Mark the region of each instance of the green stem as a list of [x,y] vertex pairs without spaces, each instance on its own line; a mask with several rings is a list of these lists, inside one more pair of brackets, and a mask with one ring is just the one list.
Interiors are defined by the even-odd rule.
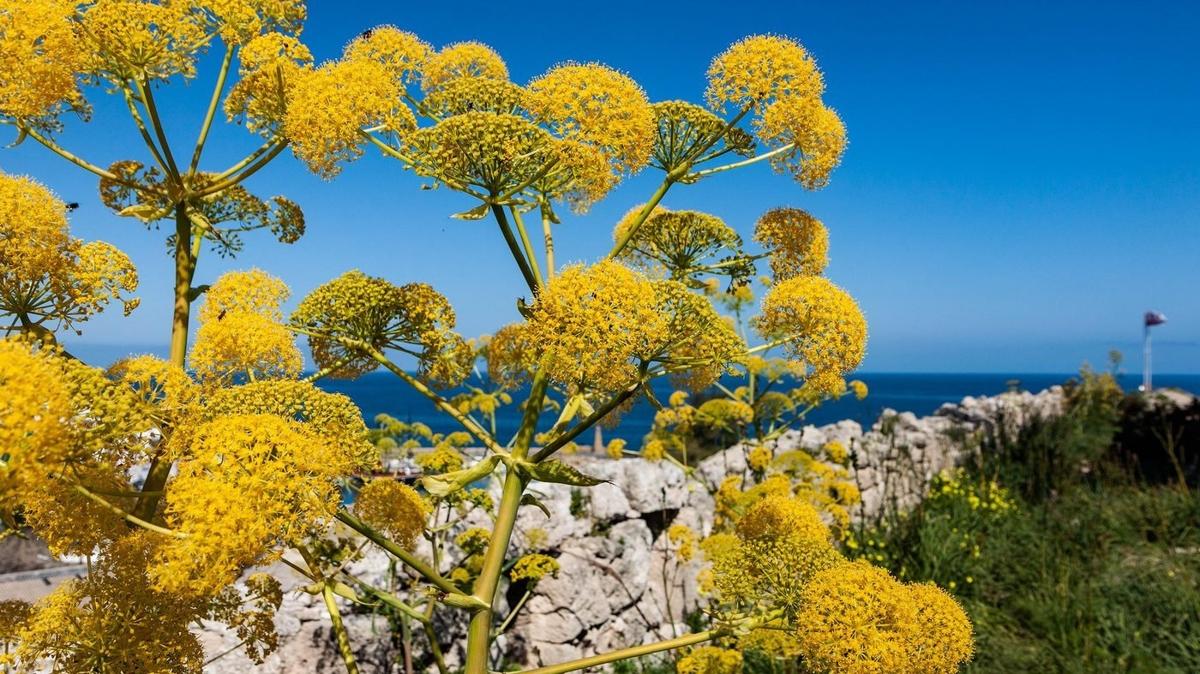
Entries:
[[530,290],[536,293],[539,283],[523,253],[520,245],[510,226],[502,206],[493,203],[491,208],[507,244]]
[[189,167],[189,174],[195,174],[198,167],[205,144],[213,122],[226,81],[235,50],[232,46],[227,44],[223,59],[204,120],[202,124]]
[[169,177],[172,175],[163,156],[151,135],[137,107],[133,94],[127,83],[122,83],[121,90],[130,114],[134,121],[145,144],[164,174]]
[[527,601],[532,595],[532,589],[527,589],[517,603],[511,610],[499,627],[493,632],[493,638],[505,632]]
[[532,458],[535,463],[540,462],[546,459],[559,449],[601,420],[619,406],[639,391],[643,384],[639,383],[623,391],[598,408],[590,415],[569,430],[553,439],[538,451]]
[[659,642],[613,651],[556,665],[521,671],[519,674],[561,674],[644,656],[668,650],[699,644],[729,634],[730,630],[720,629],[713,629]]
[[151,88],[148,84],[140,80],[134,80],[150,118],[151,124],[170,170],[169,174],[178,181],[179,177],[179,171],[170,148],[153,96]]
[[779,339],[747,349],[747,353],[748,355],[766,351],[785,344],[801,336],[800,333]]
[[651,198],[643,207],[632,224],[614,246],[608,255],[609,258],[615,258],[622,252],[656,206],[660,203],[667,192],[674,183],[671,173],[665,178]]
[[[428,564],[412,553],[387,538],[353,515],[341,509],[337,515],[337,519],[385,550],[415,571],[440,590],[448,595],[462,595],[459,589],[450,581],[442,576]],[[454,603],[464,603],[460,601]]]
[[150,531],[180,539],[186,538],[186,534],[156,525],[125,511],[96,494],[81,485],[76,484],[72,486],[73,490],[99,505],[122,517],[125,521]]
[[795,148],[795,143],[790,143],[765,153],[740,161],[694,172],[688,175],[688,179],[700,179],[714,174],[747,166],[769,159],[778,155],[789,151]]
[[532,246],[531,241],[518,210],[514,207],[510,205],[509,210],[518,231],[527,261],[533,272],[536,282],[539,287],[543,285],[543,279],[535,252]]
[[269,151],[240,173],[218,181],[194,193],[194,197],[203,197],[218,193],[232,186],[239,184],[266,166],[287,147],[288,141],[278,141]]
[[323,599],[331,620],[332,628],[336,636],[339,651],[347,670],[348,674],[358,674],[358,669],[350,640],[337,606],[334,590],[327,582],[322,589]]
[[[507,472],[492,534],[484,558],[481,571],[474,588],[473,596],[486,607],[473,615],[468,627],[467,652],[464,674],[488,674],[488,658],[492,637],[493,604],[526,483],[519,472],[510,468]],[[540,368],[534,376],[513,451],[514,460],[519,461],[526,457],[535,432],[549,382],[544,369]]]
[[554,278],[555,270],[554,244],[552,233],[552,222],[548,216],[547,205],[540,209],[545,246],[546,270],[546,280],[549,281]]

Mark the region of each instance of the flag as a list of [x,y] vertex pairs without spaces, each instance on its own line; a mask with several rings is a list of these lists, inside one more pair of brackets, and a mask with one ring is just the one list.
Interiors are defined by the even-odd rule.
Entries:
[[1159,312],[1151,311],[1147,311],[1144,315],[1144,325],[1148,327],[1160,325],[1166,322],[1166,318],[1165,315]]

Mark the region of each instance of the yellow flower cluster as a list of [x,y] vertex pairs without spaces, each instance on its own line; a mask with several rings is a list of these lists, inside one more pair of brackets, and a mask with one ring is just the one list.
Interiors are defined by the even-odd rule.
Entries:
[[532,342],[525,324],[515,323],[500,328],[488,341],[485,350],[488,377],[499,386],[506,389],[517,387],[530,380],[530,374],[537,364],[536,344]]
[[453,80],[463,78],[478,78],[502,80],[508,80],[508,70],[502,58],[490,47],[478,42],[469,41],[448,45],[425,59],[421,69],[421,88],[427,92],[437,90]]
[[231,44],[245,44],[264,32],[272,32],[298,34],[307,15],[306,3],[302,0],[200,0],[197,4],[199,8],[206,12],[225,42]]
[[551,156],[551,138],[547,132],[521,116],[478,111],[472,111],[444,119],[432,127],[421,128],[404,137],[402,149],[412,160],[414,171],[418,174],[439,180],[458,190],[466,186],[476,186],[493,195],[505,194],[532,182]]
[[774,456],[773,450],[770,446],[763,444],[757,444],[750,449],[746,456],[747,464],[753,473],[763,473],[770,466]]
[[573,388],[610,392],[620,391],[638,380],[638,361],[651,356],[670,336],[668,318],[655,309],[658,295],[654,284],[617,262],[604,261],[589,267],[577,266],[567,267],[539,292],[528,321],[529,341],[540,346],[546,371],[554,381]]
[[532,553],[523,556],[516,561],[510,572],[510,577],[514,583],[524,580],[536,582],[548,575],[556,576],[561,564],[554,558],[540,553]]
[[428,504],[414,489],[396,480],[388,478],[377,478],[369,482],[359,490],[355,505],[355,511],[367,523],[386,534],[394,541],[403,547],[411,549],[425,529],[427,516],[430,510]]
[[697,408],[692,424],[699,429],[714,435],[730,434],[735,436],[754,420],[754,412],[752,407],[743,401],[721,397],[706,401]]
[[393,71],[377,61],[366,59],[344,59],[327,63],[315,69],[296,70],[287,94],[287,106],[282,128],[283,135],[290,141],[293,153],[315,173],[325,178],[332,178],[341,171],[340,163],[355,160],[363,154],[363,128],[383,124],[396,125],[400,109],[407,113],[407,119],[411,119],[411,114],[400,100],[402,91]]
[[764,610],[780,609],[793,614],[802,604],[801,593],[807,582],[816,574],[837,564],[842,559],[831,543],[830,532],[815,509],[806,502],[786,495],[770,495],[754,504],[736,524],[736,536],[718,534],[720,538],[703,546],[708,560],[712,564],[711,581],[717,603],[733,610]]
[[623,458],[626,448],[627,442],[623,439],[619,438],[611,439],[606,446],[606,453],[609,458],[616,460]]
[[702,151],[711,140],[717,138],[724,143],[724,149],[718,144],[713,146],[713,151],[729,150],[745,155],[753,153],[754,142],[751,136],[736,126],[728,127],[724,120],[701,106],[681,101],[667,101],[652,104],[657,126],[657,135],[652,158],[652,165],[668,173],[699,159]]
[[[652,273],[657,273],[679,281],[687,281],[696,275],[710,270],[704,264],[715,262],[715,256],[741,255],[741,236],[718,217],[697,211],[670,211],[662,207],[654,211],[630,237],[620,257]],[[622,240],[629,232],[632,218],[626,217],[621,220],[614,232],[614,241]],[[727,273],[736,268],[727,267],[722,270]]]
[[303,368],[303,359],[292,334],[281,322],[282,316],[281,306],[290,293],[283,282],[259,270],[245,272],[229,272],[218,279],[209,289],[206,300],[199,313],[202,322],[189,358],[191,364],[201,379],[224,383],[244,374],[251,381],[262,378],[276,379],[296,377]]
[[770,264],[775,283],[806,274],[810,276],[821,275],[828,263],[828,231],[822,223],[803,210],[794,208],[776,208],[765,213],[756,223],[755,240],[770,251]]
[[115,83],[169,78],[175,75],[194,77],[197,56],[207,43],[208,37],[203,18],[189,1],[175,0],[156,2],[145,0],[98,0],[84,11],[81,20],[81,30],[86,39],[90,57],[89,72]]
[[730,105],[736,108],[759,107],[778,100],[819,96],[824,90],[823,79],[813,59],[799,43],[787,38],[769,35],[757,35],[740,40],[714,59],[708,70],[708,88],[705,94],[711,106],[720,109]]
[[291,323],[307,331],[314,359],[319,367],[332,369],[332,377],[352,378],[375,369],[379,364],[369,351],[396,348],[418,355],[421,376],[437,384],[449,387],[459,384],[467,375],[475,359],[475,350],[453,330],[456,322],[455,313],[446,298],[425,283],[414,283],[397,286],[382,278],[370,277],[355,269],[317,288],[305,297],[291,317]]
[[286,116],[288,107],[288,93],[295,80],[312,67],[313,57],[308,48],[295,37],[272,32],[256,37],[244,45],[240,50],[239,79],[232,88],[223,106],[229,120],[242,119],[250,131],[270,136],[278,132]]
[[569,63],[555,67],[529,84],[528,108],[536,119],[549,125],[559,137],[578,140],[597,147],[605,152],[617,173],[636,173],[648,163],[654,146],[656,127],[654,113],[643,89],[628,76],[601,64],[577,64]]
[[839,165],[847,145],[845,125],[836,112],[815,98],[786,98],[774,102],[765,109],[756,124],[758,136],[767,145],[779,147],[791,144],[793,149],[770,158],[776,171],[791,173],[806,189],[819,189],[827,185],[831,173]]
[[432,50],[430,46],[415,35],[389,25],[382,25],[367,31],[349,43],[345,50],[344,57],[348,60],[372,60],[384,66],[399,85],[405,85],[414,81]]
[[77,74],[86,68],[88,52],[83,45],[83,39],[73,20],[78,3],[73,0],[1,0],[0,5],[0,70],[4,75],[0,80],[0,115],[36,126],[55,126],[55,117],[67,110],[86,111],[86,103],[77,85]]
[[722,648],[714,646],[703,646],[690,651],[680,659],[676,665],[676,673],[681,674],[741,674],[743,667],[743,656],[740,650]]
[[671,524],[667,531],[667,539],[675,548],[675,556],[680,562],[687,563],[693,559],[698,548],[698,538],[696,532],[685,524]]
[[473,527],[465,530],[455,538],[455,542],[463,551],[469,555],[479,554],[485,551],[491,538],[491,531],[480,527]]
[[16,660],[31,670],[40,661],[53,663],[53,671],[65,674],[85,674],[93,672],[154,672],[177,674],[200,674],[204,660],[203,650],[195,635],[190,632],[190,623],[206,616],[207,604],[187,596],[156,590],[147,580],[157,545],[153,533],[132,533],[111,546],[83,578],[67,581],[33,606],[15,651]]
[[460,77],[449,81],[428,94],[423,101],[425,111],[439,118],[462,114],[473,111],[507,114],[518,114],[524,105],[526,93],[523,88],[504,79],[484,77]]
[[83,243],[69,235],[65,204],[41,184],[29,178],[0,173],[0,316],[9,316],[21,327],[39,326],[49,321],[66,327],[84,321],[101,311],[112,301],[121,301],[127,314],[137,306],[139,300],[127,296],[138,287],[138,275],[128,256],[118,249],[104,242]]
[[868,395],[868,387],[866,383],[860,380],[851,380],[848,384],[851,391],[857,400],[864,400]]
[[837,395],[844,391],[845,383],[841,376],[857,367],[865,354],[867,328],[865,320],[857,304],[850,295],[826,279],[816,276],[798,276],[772,286],[764,300],[756,325],[765,338],[783,341],[786,351],[809,370],[809,382],[819,391]]
[[858,561],[843,563],[816,574],[802,592],[802,606],[796,616],[796,636],[805,662],[823,671],[845,674],[878,674],[903,671],[918,674],[947,674],[958,671],[959,666],[971,657],[973,646],[970,623],[961,607],[940,589],[929,585],[904,586],[882,569]]
[[330,519],[341,499],[335,480],[355,471],[354,458],[343,454],[337,444],[304,423],[269,414],[219,416],[198,429],[188,456],[179,462],[178,475],[170,482],[164,517],[170,528],[182,536],[163,544],[149,573],[158,589],[186,596],[212,597],[236,580],[244,569],[273,559],[278,541],[286,544],[300,541],[315,524]]

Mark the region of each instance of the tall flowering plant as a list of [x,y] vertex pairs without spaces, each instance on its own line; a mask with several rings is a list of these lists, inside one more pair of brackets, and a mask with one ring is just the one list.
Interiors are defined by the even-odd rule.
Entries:
[[[62,672],[198,672],[205,657],[188,624],[203,618],[229,624],[252,659],[260,660],[278,645],[272,619],[281,602],[281,584],[261,569],[280,561],[308,580],[303,589],[322,598],[347,672],[358,672],[352,636],[341,618],[342,600],[385,606],[425,629],[431,665],[448,672],[444,649],[456,647],[468,674],[489,672],[497,640],[524,603],[498,616],[496,595],[504,583],[533,583],[558,567],[549,554],[510,555],[519,508],[540,506],[528,487],[538,481],[589,487],[599,482],[555,456],[599,421],[617,416],[659,376],[700,390],[755,354],[779,347],[810,390],[833,395],[864,354],[865,322],[852,299],[821,275],[823,253],[802,217],[772,217],[759,236],[766,252],[747,255],[736,232],[712,215],[662,207],[666,194],[763,160],[813,190],[824,185],[846,146],[842,123],[822,101],[823,82],[811,56],[792,39],[748,37],[714,59],[705,104],[651,101],[630,77],[600,64],[562,64],[523,86],[511,82],[503,59],[485,44],[459,43],[438,49],[389,25],[364,32],[337,59],[317,66],[299,38],[305,7],[290,0],[1,0],[0,5],[0,113],[7,124],[100,178],[101,199],[124,216],[174,222],[175,296],[169,360],[137,356],[100,371],[69,356],[52,336],[133,291],[135,272],[119,251],[90,252],[66,233],[66,207],[44,188],[23,177],[0,179],[2,309],[14,334],[0,343],[0,509],[10,530],[27,525],[57,553],[88,555],[90,572],[33,605],[0,604],[4,666]],[[970,627],[958,606],[934,588],[904,587],[876,568],[843,560],[815,508],[804,498],[773,491],[743,508],[730,528],[703,541],[712,628],[531,671],[566,672],[707,642],[733,648],[749,639],[780,633],[810,671],[953,671],[970,652]],[[226,273],[209,286],[193,284],[203,242],[226,254],[239,250],[243,231],[266,227],[288,242],[302,231],[301,211],[283,197],[263,202],[240,185],[286,149],[327,179],[370,148],[427,182],[463,194],[462,220],[491,220],[530,293],[517,302],[523,319],[479,343],[460,336],[450,302],[425,282],[398,284],[351,270],[314,290],[286,317],[287,285],[261,270]],[[344,476],[371,474],[380,457],[355,405],[312,384],[321,377],[356,377],[382,366],[462,427],[420,458],[426,474],[418,490],[387,478],[367,479],[353,507],[344,506],[338,486]],[[592,264],[560,266],[552,240],[561,207],[583,213],[626,177],[649,168],[663,174],[658,190],[617,225],[612,250]],[[68,113],[89,114],[84,90],[92,84],[124,99],[150,161],[124,160],[103,169],[60,146],[53,137]],[[153,92],[168,81],[194,78],[199,53],[220,43],[225,51],[190,162],[172,149]],[[756,324],[763,345],[752,348],[703,292],[713,278],[744,284],[759,257],[770,257],[774,279]],[[265,139],[261,147],[221,173],[198,169],[212,122],[220,109]],[[407,592],[378,587],[353,575],[331,541],[336,533],[382,549],[407,571]],[[487,420],[519,390],[523,420],[513,438],[499,437]],[[732,669],[741,659],[710,645],[691,654],[688,667]],[[451,614],[469,625],[462,644],[443,643],[432,625]],[[483,359],[489,384],[450,396]],[[307,338],[317,370],[305,378],[296,335]],[[54,246],[23,246],[21,232],[42,232]],[[191,304],[201,300],[195,342],[187,349]],[[472,462],[459,449],[470,443],[486,451]],[[498,501],[477,484],[498,479]],[[469,515],[489,526],[459,526]],[[149,467],[140,485],[130,476]]]

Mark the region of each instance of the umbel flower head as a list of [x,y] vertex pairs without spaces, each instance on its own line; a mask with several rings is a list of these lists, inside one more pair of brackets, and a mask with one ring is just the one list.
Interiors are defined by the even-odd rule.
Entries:
[[770,251],[770,264],[774,280],[778,282],[802,275],[814,276],[822,273],[828,263],[828,230],[820,221],[801,209],[784,207],[770,210],[763,214],[756,223],[754,239]]
[[[620,256],[651,272],[657,272],[675,280],[689,282],[697,286],[696,276],[706,273],[722,274],[744,279],[753,273],[753,265],[748,260],[741,264],[735,264],[741,255],[742,238],[719,217],[696,211],[671,211],[661,207],[655,210],[630,237]],[[620,241],[630,233],[631,218],[627,216],[620,221],[614,231],[614,241]],[[726,263],[722,266],[709,266],[719,261]]]
[[568,63],[555,67],[529,84],[529,109],[536,119],[547,124],[559,137],[577,140],[595,146],[605,153],[617,173],[636,173],[649,161],[654,143],[656,125],[653,111],[644,92],[638,84],[626,75],[598,63],[580,64]]
[[73,0],[2,0],[0,4],[0,70],[4,75],[0,80],[0,115],[34,126],[56,128],[58,115],[67,110],[87,111],[86,103],[77,83],[77,75],[85,69],[89,51],[83,47],[83,37],[73,20],[78,3]]
[[358,271],[351,271],[317,288],[304,299],[291,317],[291,323],[309,333],[309,344],[318,367],[332,369],[332,376],[352,379],[379,366],[370,350],[397,349],[418,357],[422,376],[439,385],[454,386],[465,378],[475,358],[474,350],[453,330],[456,322],[455,313],[446,298],[425,283],[414,283],[398,286],[382,278],[370,277]]
[[[657,133],[652,160],[652,165],[668,173],[693,161],[703,161],[705,157],[728,151],[747,156],[752,155],[754,148],[754,138],[735,125],[731,126],[715,114],[701,106],[683,101],[667,101],[652,104],[657,126]],[[700,154],[714,137],[718,138],[706,155]]]
[[457,79],[471,78],[507,80],[509,76],[507,67],[503,60],[495,50],[479,42],[469,41],[449,45],[426,57],[421,67],[421,88],[427,92],[434,91]]
[[413,34],[389,25],[383,25],[366,31],[348,44],[343,55],[348,60],[366,59],[376,61],[385,67],[399,85],[406,85],[416,80],[432,50],[431,46]]
[[784,98],[769,105],[756,122],[758,137],[769,147],[780,147],[790,144],[792,149],[770,158],[772,165],[778,172],[789,172],[807,189],[819,189],[827,185],[831,173],[839,164],[847,145],[846,128],[837,113],[817,99],[807,98]]
[[189,359],[200,378],[223,382],[231,381],[234,377],[244,375],[252,381],[261,378],[290,378],[298,375],[304,363],[292,333],[280,322],[282,318],[281,306],[290,293],[283,282],[259,270],[245,272],[230,272],[222,276],[208,291],[206,300],[200,311],[201,324]]
[[823,391],[836,395],[844,391],[845,383],[841,376],[857,367],[865,354],[866,322],[856,303],[850,295],[823,277],[813,276],[797,276],[772,286],[762,303],[762,312],[757,321],[757,327],[765,338],[782,342],[789,356],[800,362],[809,370],[808,383]]
[[355,510],[367,523],[389,535],[393,540],[403,547],[412,549],[417,539],[425,529],[430,507],[422,497],[412,488],[394,479],[386,478],[378,478],[369,482],[361,489],[355,502]]
[[794,98],[800,99],[819,97],[824,89],[823,79],[814,61],[801,44],[788,38],[769,35],[755,35],[740,40],[714,59],[708,70],[708,85],[706,96],[710,105],[717,109],[724,109],[727,105],[737,108],[752,107],[759,108],[779,100]]
[[471,111],[444,119],[431,127],[424,127],[404,136],[401,150],[410,157],[416,174],[435,179],[457,189],[474,185],[493,195],[501,195],[531,184],[551,156],[553,148],[549,134],[525,118],[517,115],[478,111]]
[[803,592],[803,607],[796,616],[798,648],[805,661],[824,671],[852,674],[903,671],[918,674],[948,674],[956,671],[972,655],[973,647],[970,622],[958,604],[941,590],[931,585],[903,586],[884,570],[860,561],[842,563],[817,574]]
[[123,252],[104,242],[83,243],[69,235],[65,204],[46,188],[32,179],[0,173],[0,318],[7,318],[17,327],[39,326],[46,323],[58,326],[73,326],[100,312],[112,301],[121,301],[127,314],[137,306],[139,300],[127,296],[138,286],[138,275],[130,260]]

